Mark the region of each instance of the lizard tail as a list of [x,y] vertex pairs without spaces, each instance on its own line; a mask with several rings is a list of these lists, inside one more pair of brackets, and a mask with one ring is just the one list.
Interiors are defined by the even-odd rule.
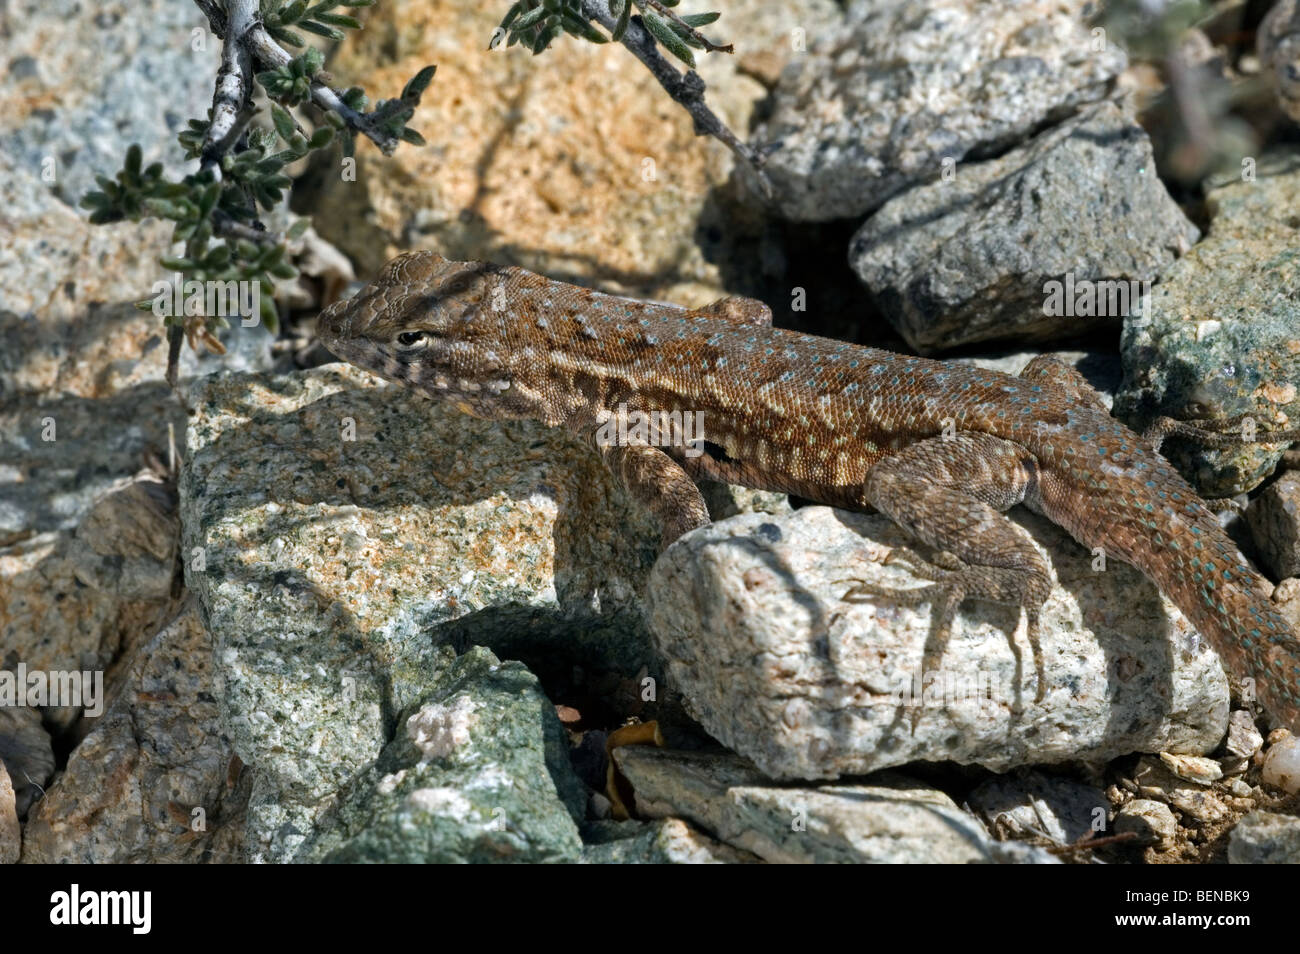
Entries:
[[1206,540],[1202,549],[1186,554],[1185,563],[1173,570],[1167,565],[1151,575],[1202,634],[1209,639],[1223,663],[1242,678],[1246,692],[1252,691],[1271,714],[1296,731],[1300,731],[1300,641],[1266,594],[1267,582],[1253,572],[1227,536],[1216,524],[1212,535],[1203,531],[1197,538]]
[[[1121,515],[1108,514],[1106,526],[1098,528],[1102,547],[1136,566],[1152,579],[1210,642],[1225,666],[1242,678],[1245,691],[1252,692],[1273,716],[1300,732],[1300,640],[1268,597],[1268,583],[1251,568],[1213,515],[1167,463],[1161,461],[1155,469],[1161,472],[1159,504],[1147,494],[1128,493],[1135,506]],[[1141,547],[1124,547],[1125,542],[1140,539],[1146,542]]]

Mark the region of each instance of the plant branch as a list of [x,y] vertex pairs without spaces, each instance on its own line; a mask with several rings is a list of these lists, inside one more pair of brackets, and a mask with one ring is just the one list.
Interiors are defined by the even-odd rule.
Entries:
[[[705,82],[693,69],[680,74],[660,52],[653,38],[635,17],[619,41],[645,65],[671,98],[684,108],[692,117],[696,134],[713,136],[752,168],[764,195],[770,198],[774,192],[772,184],[762,167],[762,157],[739,139],[704,102]],[[608,0],[582,0],[582,14],[614,34],[616,19],[608,13]]]
[[734,44],[719,45],[713,43],[697,30],[684,21],[678,14],[659,0],[645,0],[646,4],[666,18],[676,23],[692,37],[707,52],[724,52],[730,54],[734,53]]

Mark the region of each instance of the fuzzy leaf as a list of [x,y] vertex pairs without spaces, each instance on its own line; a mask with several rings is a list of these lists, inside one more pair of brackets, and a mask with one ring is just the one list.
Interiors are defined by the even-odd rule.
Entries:
[[280,137],[288,142],[295,133],[295,125],[293,119],[287,111],[276,103],[271,103],[271,111],[273,124]]
[[656,40],[662,44],[668,51],[691,67],[695,66],[694,58],[689,47],[678,35],[662,17],[650,10],[646,10],[642,15],[642,21],[646,28]]

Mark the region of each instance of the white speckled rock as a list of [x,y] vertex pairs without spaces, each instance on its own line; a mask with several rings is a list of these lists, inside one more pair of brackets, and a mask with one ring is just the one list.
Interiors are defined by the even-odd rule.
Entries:
[[777,786],[744,760],[731,756],[661,750],[633,745],[614,749],[614,759],[635,790],[638,813],[651,817],[684,817],[730,844],[774,863],[965,863],[994,861],[987,834],[973,817],[961,811],[947,795],[924,784],[892,773],[864,784],[794,788]]
[[[1042,610],[1042,642],[1047,672],[1045,700],[1035,704],[1035,675],[1022,620],[1014,610],[969,600],[960,610],[938,674],[918,674],[930,625],[930,605],[896,606],[884,597],[852,603],[841,600],[856,578],[904,588],[920,582],[900,565],[881,566],[892,548],[909,543],[890,520],[810,506],[788,516],[744,515],[692,532],[670,547],[654,567],[648,590],[651,628],[689,708],[711,734],[776,778],[832,778],[925,759],[980,764],[1000,772],[1017,765],[1079,759],[1103,760],[1134,751],[1209,752],[1222,740],[1228,720],[1228,686],[1217,657],[1176,610],[1137,571],[1112,561],[1103,573],[1092,570],[1090,556],[1053,525],[1029,513],[1012,514],[1049,553],[1059,581]],[[1013,631],[1017,653],[1007,642]]]
[[1083,0],[861,0],[848,10],[846,25],[811,44],[809,52],[788,65],[775,92],[773,115],[754,137],[757,147],[777,146],[765,165],[776,187],[779,212],[794,220],[817,221],[861,215],[872,210],[911,183],[939,177],[944,157],[959,161],[971,151],[990,151],[1015,143],[1036,127],[1081,103],[1101,99],[1127,62],[1123,52],[1110,43],[1097,52],[1082,18]]

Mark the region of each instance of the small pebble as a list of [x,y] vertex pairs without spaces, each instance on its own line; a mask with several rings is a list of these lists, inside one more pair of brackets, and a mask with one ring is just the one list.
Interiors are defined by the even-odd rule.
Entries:
[[1230,717],[1228,733],[1224,748],[1228,755],[1243,759],[1248,759],[1263,746],[1263,737],[1255,725],[1254,719],[1250,711],[1238,709],[1232,712]]
[[1161,752],[1160,758],[1165,767],[1182,779],[1200,784],[1207,785],[1222,778],[1223,774],[1222,768],[1216,760],[1205,757],[1165,753]]
[[1261,780],[1265,783],[1292,794],[1300,792],[1300,737],[1288,734],[1269,747],[1265,753],[1261,770]]
[[1132,832],[1137,834],[1139,843],[1146,845],[1169,845],[1177,834],[1178,823],[1174,814],[1168,806],[1155,800],[1138,798],[1126,803],[1116,815],[1114,825],[1116,834]]

